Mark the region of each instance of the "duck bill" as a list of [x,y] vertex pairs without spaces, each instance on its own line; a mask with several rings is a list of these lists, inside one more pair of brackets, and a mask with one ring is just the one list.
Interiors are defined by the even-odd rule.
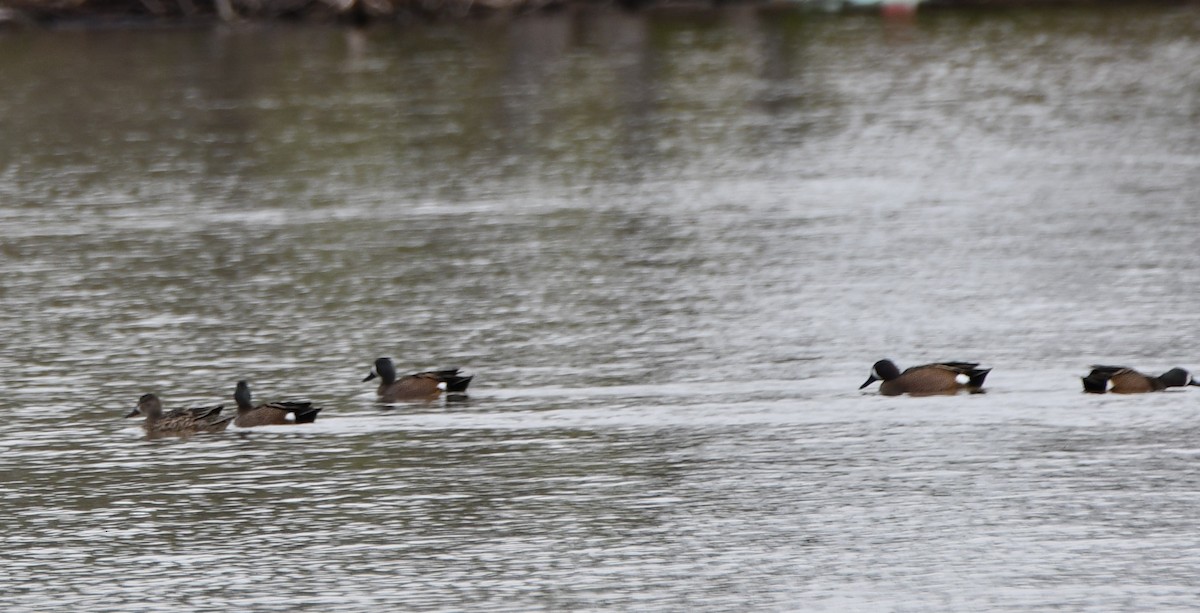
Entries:
[[1187,384],[1190,386],[1196,386],[1200,387],[1200,381],[1198,381],[1194,379],[1193,379]]
[[362,381],[362,382],[366,382],[376,378],[377,374],[374,370],[372,370],[369,375],[365,377]]
[[136,408],[134,410],[125,416],[125,418],[130,418],[135,417],[141,415],[140,411]]
[[859,387],[860,390],[865,388],[875,382],[879,380],[878,378],[872,375]]

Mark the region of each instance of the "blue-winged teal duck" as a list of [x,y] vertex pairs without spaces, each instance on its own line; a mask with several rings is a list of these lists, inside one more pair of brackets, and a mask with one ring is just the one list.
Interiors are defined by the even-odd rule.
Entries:
[[1174,368],[1156,377],[1149,376],[1127,367],[1094,365],[1091,372],[1082,379],[1084,391],[1090,393],[1118,393],[1122,394],[1161,391],[1169,387],[1190,386],[1200,386],[1200,382],[1195,381],[1186,369]]
[[390,358],[377,358],[369,375],[362,382],[370,381],[378,376],[381,380],[377,393],[380,402],[392,402],[404,400],[423,400],[436,398],[442,391],[464,393],[474,376],[460,376],[457,369],[421,372],[407,375],[397,378],[395,368]]
[[[313,423],[322,408],[314,407],[311,402],[270,402],[255,406],[252,402],[250,390],[246,381],[239,381],[236,385],[234,396],[238,409],[238,414],[234,422],[236,426],[244,428],[267,425]],[[292,420],[288,418],[289,414],[293,416]]]
[[981,393],[985,378],[991,369],[978,369],[978,363],[956,362],[934,363],[911,367],[901,372],[893,362],[885,359],[874,363],[868,380],[858,388],[862,389],[876,381],[881,381],[880,394],[890,396],[905,394],[920,395],[954,394],[964,390],[973,393]]
[[164,414],[161,400],[154,394],[145,394],[139,398],[137,407],[125,417],[145,416],[143,426],[149,435],[165,435],[170,434],[185,435],[203,432],[219,432],[225,430],[233,417],[220,417],[222,406],[175,409]]

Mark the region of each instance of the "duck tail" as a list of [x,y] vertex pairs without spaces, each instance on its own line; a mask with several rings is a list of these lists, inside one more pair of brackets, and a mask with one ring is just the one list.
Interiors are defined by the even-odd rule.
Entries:
[[224,431],[235,418],[235,416],[230,416],[222,418],[209,422],[205,429],[211,432],[219,432]]
[[311,402],[305,402],[289,401],[287,402],[275,402],[270,405],[274,407],[293,414],[294,418],[294,423],[313,423],[316,419],[318,414],[322,409],[317,407],[313,407]]
[[309,423],[315,422],[318,413],[323,409],[311,406],[304,409],[294,411],[295,421],[296,424]]
[[468,386],[472,380],[474,376],[459,376],[456,374],[451,376],[445,377],[441,380],[446,384],[446,392],[466,392]]
[[432,371],[428,373],[434,375],[438,381],[444,385],[443,390],[447,392],[453,392],[462,393],[466,391],[467,387],[473,378],[473,375],[469,376],[460,376],[458,367],[444,370]]
[[990,372],[990,368],[981,369],[977,368],[973,368],[966,373],[969,379],[968,386],[978,389],[983,387],[985,379]]

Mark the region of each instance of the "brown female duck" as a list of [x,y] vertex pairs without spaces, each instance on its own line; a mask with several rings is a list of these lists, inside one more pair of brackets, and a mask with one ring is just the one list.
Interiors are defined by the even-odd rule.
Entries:
[[148,435],[187,435],[204,432],[219,432],[225,430],[234,417],[220,417],[223,406],[176,409],[164,413],[161,401],[155,394],[150,393],[140,396],[137,407],[125,417],[145,416],[143,426]]

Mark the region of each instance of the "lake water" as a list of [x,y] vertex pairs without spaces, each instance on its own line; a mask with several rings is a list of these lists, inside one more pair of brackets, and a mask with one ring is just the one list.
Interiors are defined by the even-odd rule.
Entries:
[[[7,611],[551,611],[881,611],[1176,610],[1194,607],[1200,583],[1200,390],[1123,397],[1084,396],[1078,379],[1092,363],[1123,363],[1152,373],[1200,366],[1200,11],[1180,6],[922,13],[914,21],[731,8],[715,12],[582,10],[514,20],[352,30],[298,27],[0,32],[0,609]],[[309,398],[326,408],[316,423],[148,441],[127,414],[142,393],[158,392],[170,406],[226,403],[238,379],[249,380],[259,400]],[[993,368],[986,395],[893,399],[857,387],[883,356],[905,365],[938,360],[977,360]],[[461,365],[476,375],[468,401],[379,407],[363,375],[384,354],[405,371]]]

